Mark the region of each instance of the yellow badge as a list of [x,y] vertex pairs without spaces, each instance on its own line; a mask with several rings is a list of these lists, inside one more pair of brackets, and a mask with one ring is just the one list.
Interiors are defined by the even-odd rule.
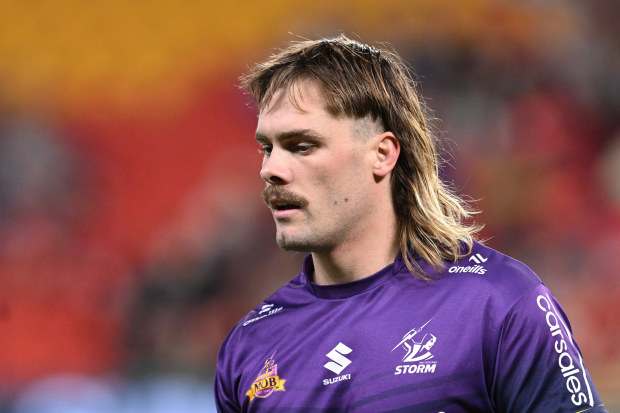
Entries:
[[284,384],[286,380],[279,377],[277,373],[277,365],[273,359],[273,355],[265,361],[265,366],[261,371],[252,384],[250,390],[246,394],[250,399],[251,403],[255,397],[264,398],[268,397],[275,391],[285,391]]

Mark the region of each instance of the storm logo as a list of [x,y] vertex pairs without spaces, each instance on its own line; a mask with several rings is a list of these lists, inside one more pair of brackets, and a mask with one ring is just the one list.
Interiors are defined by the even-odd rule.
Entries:
[[402,360],[404,362],[415,362],[432,359],[433,356],[430,350],[436,342],[437,338],[432,334],[429,333],[425,334],[421,337],[416,337],[431,320],[429,320],[422,326],[418,328],[415,328],[406,333],[401,340],[392,350],[392,352],[401,346],[405,350],[405,354]]

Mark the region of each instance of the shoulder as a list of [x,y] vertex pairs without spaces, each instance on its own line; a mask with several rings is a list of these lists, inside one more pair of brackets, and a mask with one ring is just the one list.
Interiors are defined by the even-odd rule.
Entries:
[[255,338],[254,335],[259,335],[264,331],[261,327],[273,319],[278,318],[283,314],[290,312],[294,307],[298,307],[302,303],[309,300],[309,295],[304,287],[305,285],[303,274],[299,274],[257,305],[240,320],[235,325],[222,345],[221,352],[227,347],[234,346]]
[[308,305],[311,301],[311,296],[307,291],[305,280],[303,273],[298,275],[260,303],[254,308],[234,326],[220,347],[215,376],[216,398],[223,411],[232,410],[225,406],[239,406],[241,402],[238,393],[240,382],[244,374],[257,374],[260,370],[260,364],[266,360],[273,351],[273,343],[278,340],[277,336],[288,330],[283,328],[298,313],[298,309]]
[[476,242],[473,247],[471,253],[465,257],[453,263],[449,263],[444,272],[444,276],[454,276],[450,278],[465,278],[466,281],[486,285],[499,293],[503,291],[511,292],[517,294],[526,292],[536,287],[542,283],[541,279],[524,263],[487,246]]
[[515,304],[527,294],[543,284],[540,278],[526,265],[518,260],[482,244],[475,243],[470,254],[454,262],[446,262],[444,267],[436,276],[435,280],[430,283],[427,290],[440,294],[447,299],[453,300],[474,305],[485,305],[489,309],[494,309],[505,316]]

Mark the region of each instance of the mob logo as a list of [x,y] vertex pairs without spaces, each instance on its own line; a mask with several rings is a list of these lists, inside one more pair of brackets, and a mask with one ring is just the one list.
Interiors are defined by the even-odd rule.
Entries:
[[277,371],[277,365],[273,359],[273,354],[265,363],[265,365],[252,384],[250,390],[245,393],[249,397],[251,403],[255,397],[266,398],[271,395],[275,391],[285,391],[284,384],[286,380],[279,377]]
[[335,373],[335,374],[339,374],[352,362],[342,354],[348,354],[352,352],[352,349],[347,346],[340,341],[337,346],[328,353],[326,355],[331,361],[324,364],[325,368]]

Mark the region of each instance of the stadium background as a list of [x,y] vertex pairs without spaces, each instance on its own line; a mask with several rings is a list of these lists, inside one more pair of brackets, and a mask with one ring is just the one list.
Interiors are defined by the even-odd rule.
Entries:
[[187,412],[212,410],[211,381],[218,347],[233,323],[298,271],[301,255],[284,253],[275,246],[273,223],[260,198],[259,157],[253,137],[256,115],[236,85],[238,75],[288,40],[345,34],[366,42],[389,42],[413,67],[422,80],[422,91],[454,156],[443,174],[462,192],[477,199],[489,244],[527,263],[543,278],[564,305],[593,377],[610,411],[620,409],[620,137],[620,5],[614,0],[569,1],[439,0],[341,1],[149,1],[0,1],[0,412],[36,413],[59,412]]

